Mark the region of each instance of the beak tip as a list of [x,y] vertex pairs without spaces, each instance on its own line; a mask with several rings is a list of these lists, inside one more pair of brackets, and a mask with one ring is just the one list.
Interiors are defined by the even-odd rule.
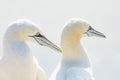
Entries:
[[105,35],[104,38],[107,38]]
[[62,53],[62,50],[60,50],[60,53]]
[[60,53],[62,53],[62,50],[59,48],[57,51]]
[[103,37],[103,38],[107,38],[104,34]]

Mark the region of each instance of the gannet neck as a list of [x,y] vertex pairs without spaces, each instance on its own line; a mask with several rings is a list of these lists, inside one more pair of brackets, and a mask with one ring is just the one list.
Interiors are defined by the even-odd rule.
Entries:
[[27,59],[29,57],[30,58],[31,57],[32,59],[32,54],[30,52],[29,45],[28,47],[27,43],[24,42],[19,40],[20,39],[14,38],[14,36],[10,35],[12,36],[7,39],[8,38],[4,37],[3,44],[3,59],[11,60],[15,61],[13,59],[17,60],[18,59]]
[[66,38],[64,34],[61,39],[61,45],[63,53],[63,59],[68,60],[78,60],[82,59],[80,60],[84,59],[88,59],[86,54],[80,42],[81,38],[80,37],[78,38],[77,36],[71,37],[67,36]]

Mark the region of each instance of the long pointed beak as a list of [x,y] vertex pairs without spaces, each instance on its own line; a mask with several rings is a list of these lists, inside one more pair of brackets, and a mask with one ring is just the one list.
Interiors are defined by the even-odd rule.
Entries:
[[97,31],[91,27],[90,27],[86,33],[88,36],[93,36],[105,38],[107,37],[102,33],[98,31]]
[[40,45],[48,47],[52,49],[61,53],[62,51],[58,46],[53,43],[44,36],[40,37],[34,36],[30,36],[28,37],[33,37]]

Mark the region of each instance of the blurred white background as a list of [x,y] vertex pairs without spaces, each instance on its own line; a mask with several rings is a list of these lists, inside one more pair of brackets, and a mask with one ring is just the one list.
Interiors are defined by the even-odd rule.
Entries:
[[[68,19],[73,18],[82,18],[88,21],[96,30],[100,31],[106,35],[108,39],[94,38],[84,38],[82,39],[82,43],[86,51],[90,58],[92,64],[94,75],[96,79],[97,80],[120,80],[120,1],[118,0],[0,0],[0,50],[1,48],[0,53],[2,53],[2,38],[5,31],[7,29],[7,25],[13,21],[18,19],[25,18],[29,19],[38,24],[43,30],[48,38],[52,41],[58,45],[60,45],[60,37],[63,26]],[[58,53],[52,50],[45,47],[40,46],[32,44],[30,45],[34,55],[36,56],[39,62],[39,63],[46,72],[48,76],[50,76],[52,71],[53,71],[60,60],[62,56]]]

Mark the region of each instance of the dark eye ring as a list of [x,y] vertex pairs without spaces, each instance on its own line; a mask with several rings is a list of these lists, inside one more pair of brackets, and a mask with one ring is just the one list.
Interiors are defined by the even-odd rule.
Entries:
[[38,32],[34,35],[37,37],[43,37],[43,35],[42,35]]
[[88,31],[92,29],[91,25],[90,27],[89,25]]

